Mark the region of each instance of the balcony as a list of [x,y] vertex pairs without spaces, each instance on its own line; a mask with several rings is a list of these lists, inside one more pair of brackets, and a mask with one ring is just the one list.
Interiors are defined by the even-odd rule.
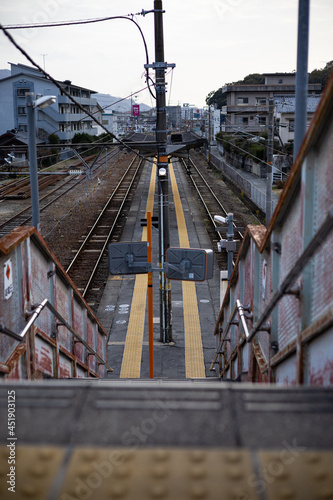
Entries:
[[223,106],[222,111],[224,113],[230,114],[235,113],[254,113],[252,114],[263,113],[268,114],[269,110],[269,106],[261,105],[253,105],[244,104],[240,105]]
[[[76,97],[76,96],[72,98],[74,98],[76,102],[83,106],[85,105],[92,106],[96,105],[96,100],[92,98],[82,97]],[[63,95],[59,95],[57,98],[58,104],[73,104],[73,102],[67,96]]]
[[240,124],[223,124],[221,127],[222,132],[231,133],[241,132],[254,133],[258,133],[266,129],[268,125],[250,124],[252,125]]

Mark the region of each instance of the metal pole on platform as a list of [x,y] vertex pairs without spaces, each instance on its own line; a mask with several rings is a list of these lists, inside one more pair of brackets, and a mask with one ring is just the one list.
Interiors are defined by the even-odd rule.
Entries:
[[306,132],[307,110],[308,78],[308,56],[309,34],[309,18],[310,0],[299,0],[298,23],[297,63],[296,82],[295,116],[294,139],[294,144],[293,159],[295,160],[300,147],[304,138]]
[[[166,151],[167,135],[166,112],[166,92],[165,73],[167,65],[164,60],[163,16],[162,0],[154,0],[154,17],[155,39],[155,67],[156,111],[157,115],[156,126],[156,140],[159,145],[157,155],[157,163],[159,194],[159,209],[160,223],[159,227],[160,235],[160,261],[161,267],[163,267],[166,250],[170,245],[169,229],[168,174],[168,157]],[[171,298],[171,285],[165,273],[161,271],[160,276],[160,340],[164,343],[172,342]]]
[[266,226],[268,227],[272,214],[272,174],[273,154],[274,132],[274,122],[273,124],[274,116],[274,100],[269,98],[268,130],[267,156],[267,174],[266,197]]
[[30,182],[31,190],[32,219],[32,223],[40,233],[40,219],[39,202],[38,179],[38,170],[37,163],[36,142],[35,117],[34,111],[36,107],[43,109],[56,102],[56,96],[42,96],[35,100],[33,99],[34,93],[32,92],[27,92],[26,95],[27,99],[26,103],[27,109],[28,135],[29,161]]
[[36,149],[36,136],[35,127],[34,104],[33,100],[34,92],[27,92],[26,95],[27,99],[26,103],[27,109],[28,135],[29,161],[30,184],[31,196],[32,218],[32,223],[35,228],[40,232],[40,220],[39,201],[38,178],[37,156]]
[[[153,277],[152,272],[148,272],[148,321],[149,343],[149,378],[154,378],[154,358],[153,335]],[[152,214],[149,210],[147,213],[147,241],[148,245],[147,254],[147,262],[152,264]]]

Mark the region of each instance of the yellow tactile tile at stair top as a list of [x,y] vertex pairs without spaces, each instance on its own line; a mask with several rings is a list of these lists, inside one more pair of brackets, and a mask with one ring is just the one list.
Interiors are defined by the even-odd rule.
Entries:
[[324,500],[333,499],[333,481],[332,464],[333,452],[327,452],[303,451],[306,449],[291,443],[284,443],[285,447],[281,450],[275,451],[259,451],[258,454],[261,471],[261,477],[257,479],[257,487],[265,491],[267,500]]
[[[140,378],[142,350],[146,304],[147,290],[147,274],[136,275],[134,289],[131,306],[131,311],[128,326],[120,376],[120,378]],[[153,211],[155,187],[156,175],[156,165],[154,164],[152,168],[146,211]],[[144,226],[142,233],[142,241],[146,241],[147,237],[147,228]]]
[[290,443],[284,443],[280,450],[219,449],[195,448],[142,448],[139,441],[135,447],[134,440],[131,448],[111,448],[77,447],[72,449],[61,447],[37,446],[16,446],[16,481],[15,493],[9,492],[7,482],[9,450],[6,446],[0,447],[0,495],[2,499],[35,500],[76,500],[80,499],[93,500],[147,500],[152,499],[175,500],[193,500],[197,499],[210,500],[258,500],[262,498],[269,500],[325,500],[333,498],[333,476],[330,469],[333,459],[333,451],[307,451]]
[[[184,319],[185,341],[185,370],[187,378],[205,378],[205,371],[202,342],[200,322],[197,301],[196,291],[194,282],[190,282],[182,281],[183,301]],[[179,236],[180,247],[188,248],[190,245],[184,215],[177,185],[173,168],[171,163],[169,169],[177,220]]]
[[[50,490],[53,485],[65,455],[65,449],[56,447],[32,447],[16,445],[15,454],[15,465],[8,463],[9,459],[9,447],[0,447],[0,498],[4,500],[10,499],[23,500],[44,500],[48,498]],[[15,492],[7,489],[11,487],[11,483],[6,483],[12,478],[6,474],[13,472],[9,466],[15,467],[15,475],[12,476]]]
[[215,450],[183,449],[168,448],[144,449],[139,448],[133,451],[117,449],[87,449],[75,450],[68,468],[66,477],[60,497],[68,500],[85,496],[91,498],[102,500],[106,499],[141,500],[157,499],[170,500],[193,500],[197,499],[214,500],[221,498],[228,500],[258,500],[254,488],[248,485],[247,479],[253,473],[250,452],[242,450],[238,451],[231,450],[223,452]]

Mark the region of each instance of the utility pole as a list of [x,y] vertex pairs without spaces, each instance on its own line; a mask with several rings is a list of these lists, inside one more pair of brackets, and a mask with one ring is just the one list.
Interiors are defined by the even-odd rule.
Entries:
[[[157,117],[156,126],[157,158],[157,162],[159,201],[159,254],[160,265],[163,269],[166,251],[170,245],[169,228],[168,173],[168,158],[166,150],[167,140],[166,105],[166,94],[165,71],[168,66],[164,59],[163,15],[162,0],[154,0],[155,53],[155,71],[156,109]],[[160,272],[159,276],[160,284],[160,338],[161,342],[168,343],[172,341],[172,322],[171,299],[171,286],[170,281],[166,276],[165,272]]]
[[309,34],[309,16],[310,0],[299,0],[298,25],[297,61],[296,84],[295,122],[294,143],[293,159],[295,160],[299,149],[306,133],[307,107],[308,81],[308,56]]
[[39,198],[38,175],[36,144],[36,140],[34,102],[33,100],[34,94],[33,92],[27,92],[26,95],[27,100],[26,103],[27,111],[28,133],[29,161],[30,184],[31,188],[32,223],[35,228],[40,232],[40,221]]
[[272,214],[272,173],[273,153],[274,131],[274,100],[269,98],[268,130],[267,158],[267,174],[266,197],[266,226],[268,227]]

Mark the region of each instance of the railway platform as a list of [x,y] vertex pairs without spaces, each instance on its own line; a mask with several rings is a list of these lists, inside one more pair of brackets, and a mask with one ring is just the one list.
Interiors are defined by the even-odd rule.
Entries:
[[[172,342],[165,344],[160,341],[159,294],[158,273],[153,273],[154,328],[154,377],[166,379],[202,378],[213,375],[209,370],[209,365],[214,354],[215,344],[213,333],[219,309],[219,271],[216,265],[213,279],[202,282],[189,282],[171,281],[172,309]],[[147,275],[128,275],[118,276],[110,275],[97,314],[99,319],[109,333],[108,344],[108,359],[113,368],[112,378],[149,378],[148,344],[147,285]],[[170,243],[172,247],[211,248],[211,243],[186,178],[183,167],[176,159],[170,164],[169,177],[169,211]],[[156,189],[156,166],[147,161],[122,235],[121,242],[146,240],[146,228],[141,227],[141,219],[146,218],[146,211],[151,211],[153,216],[158,216],[158,195]],[[153,264],[158,267],[158,231],[153,229]]]

